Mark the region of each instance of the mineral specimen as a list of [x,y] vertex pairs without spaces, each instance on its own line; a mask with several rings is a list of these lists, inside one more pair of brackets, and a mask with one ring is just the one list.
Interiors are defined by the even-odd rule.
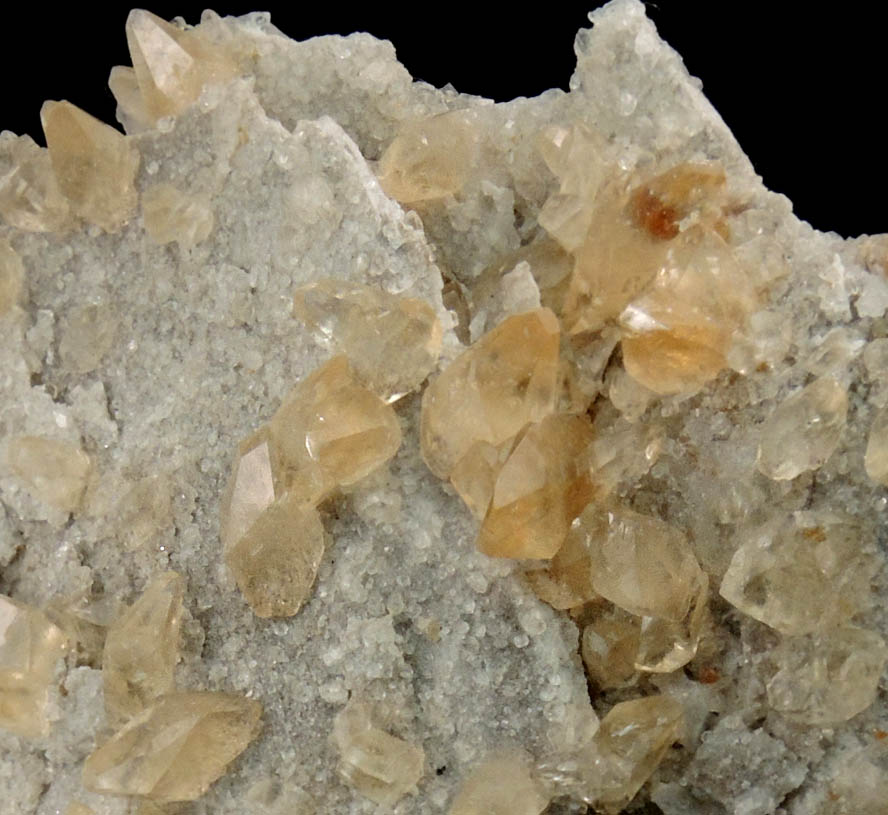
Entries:
[[463,783],[449,811],[449,815],[540,815],[549,804],[539,784],[531,775],[532,765],[529,756],[514,752],[487,757]]
[[7,451],[7,456],[10,468],[24,483],[29,491],[37,498],[64,512],[76,512],[80,507],[92,466],[89,456],[78,447],[67,442],[43,437],[24,436],[11,439]]

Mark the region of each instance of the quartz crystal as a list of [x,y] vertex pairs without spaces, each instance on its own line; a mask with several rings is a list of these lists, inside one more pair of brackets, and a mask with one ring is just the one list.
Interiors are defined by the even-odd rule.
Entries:
[[183,30],[144,10],[136,9],[130,12],[126,22],[126,36],[135,75],[145,111],[154,119],[176,115],[195,102],[205,85],[226,81],[237,74],[237,66],[230,57],[198,32]]
[[831,377],[824,377],[787,397],[762,424],[758,453],[757,465],[760,472],[774,480],[790,480],[807,471],[818,469],[828,460],[837,447],[846,423],[848,400],[845,389]]
[[12,439],[9,443],[7,457],[10,468],[23,482],[33,496],[64,512],[76,512],[80,507],[92,467],[90,457],[79,447],[61,440],[32,436],[23,436]]
[[[540,420],[555,410],[558,363],[559,329],[557,320],[549,309],[544,308],[508,318],[464,352],[428,386],[423,396],[421,438],[423,456],[430,469],[441,478],[447,478],[461,459],[477,441],[496,446],[511,439],[528,423]],[[460,422],[452,421],[458,414]]]
[[39,610],[0,594],[0,727],[28,739],[37,739],[48,735],[50,727],[47,712],[49,686],[53,679],[57,663],[65,654],[67,643],[64,633]]
[[41,119],[54,172],[61,192],[68,200],[75,214],[109,232],[118,231],[134,213],[139,198],[134,184],[139,161],[139,153],[127,137],[66,101],[59,102],[47,101],[41,110]]
[[214,223],[214,216],[208,199],[203,196],[186,193],[169,184],[158,184],[146,189],[142,197],[142,217],[146,231],[153,242],[162,245],[174,242],[183,250],[189,250],[206,240],[212,231]]
[[871,631],[855,627],[838,627],[822,633],[784,639],[770,654],[777,669],[767,685],[767,695],[770,706],[794,721],[824,728],[844,722],[869,707],[875,699],[880,679],[888,661],[888,647],[882,637]]
[[79,374],[89,373],[98,367],[102,359],[113,345],[117,328],[116,321],[109,306],[101,304],[91,304],[78,307],[72,310],[64,325],[59,346],[59,355],[63,364],[69,371]]
[[0,318],[14,306],[18,304],[24,279],[24,267],[20,257],[5,239],[0,239]]
[[129,722],[87,758],[83,770],[83,785],[94,792],[116,795],[140,796],[160,802],[192,801],[201,796],[225,771],[227,767],[259,733],[262,708],[259,702],[229,693],[213,692],[179,692],[164,696]]
[[391,807],[405,795],[414,790],[423,774],[425,757],[421,748],[386,732],[372,724],[370,712],[365,704],[354,700],[335,717],[332,737],[340,756],[340,772],[344,780],[362,795],[380,805]]
[[478,142],[470,111],[454,111],[425,119],[405,122],[380,159],[378,170],[380,184],[385,192],[397,201],[408,204],[431,200],[458,193],[468,179],[476,159]]
[[881,563],[870,536],[851,518],[833,513],[819,512],[798,512],[787,518],[779,518],[746,533],[732,559],[721,585],[720,594],[741,611],[788,635],[800,635],[822,630],[847,621],[867,604],[871,582]]
[[316,282],[297,291],[294,300],[294,314],[347,357],[357,375],[365,385],[387,401],[393,401],[418,388],[436,366],[442,343],[442,327],[432,308],[423,300],[392,295],[378,288],[327,279]]
[[184,592],[184,580],[176,572],[165,572],[154,578],[134,604],[122,612],[108,630],[102,660],[105,705],[110,725],[118,727],[150,705],[158,698],[174,690],[174,672],[179,654],[179,641]]
[[561,548],[572,522],[591,499],[593,490],[588,468],[584,467],[583,454],[592,440],[592,427],[586,418],[573,415],[557,414],[546,418],[524,430],[496,478],[490,502],[478,538],[478,549],[489,556],[519,558],[550,558]]
[[70,226],[70,208],[68,202],[59,189],[48,150],[39,146],[28,136],[20,136],[9,144],[9,155],[13,167],[4,175],[0,175],[0,215],[10,225],[28,232],[59,232]]
[[315,503],[330,494],[335,488],[352,485],[377,469],[395,455],[401,443],[401,428],[393,409],[358,382],[346,357],[337,355],[292,390],[269,423],[270,444],[278,451],[286,473],[288,489],[307,501]]
[[870,427],[864,462],[866,472],[870,479],[881,485],[888,485],[888,409],[883,408],[874,418]]
[[511,752],[487,757],[464,781],[450,807],[449,815],[540,815],[548,806],[548,799],[531,773],[532,765],[529,756],[519,752]]

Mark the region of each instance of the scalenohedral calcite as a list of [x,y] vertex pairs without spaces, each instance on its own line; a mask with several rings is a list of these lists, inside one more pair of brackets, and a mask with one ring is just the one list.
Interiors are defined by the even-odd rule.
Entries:
[[659,39],[638,0],[613,0],[577,38],[572,90],[499,104],[412,81],[389,45],[365,34],[291,42],[262,13],[226,19],[209,12],[191,29],[134,10],[125,27],[132,62],[109,76],[125,134],[63,100],[42,106],[47,149],[9,133],[0,134],[0,745],[0,815],[167,813],[449,813],[457,815],[657,811],[670,815],[879,813],[888,797],[886,684],[885,533],[878,520],[888,502],[888,239],[840,240],[796,220],[786,199],[768,192],[675,53]]

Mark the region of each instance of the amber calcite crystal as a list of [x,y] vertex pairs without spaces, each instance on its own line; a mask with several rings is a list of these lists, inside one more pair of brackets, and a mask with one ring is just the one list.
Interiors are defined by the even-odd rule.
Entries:
[[830,511],[795,512],[791,517],[776,519],[744,534],[721,584],[720,594],[742,612],[788,635],[800,635],[822,630],[847,621],[867,605],[872,580],[881,563],[870,536],[851,518]]
[[116,795],[139,796],[161,802],[191,801],[201,796],[225,771],[227,767],[259,733],[262,708],[259,702],[233,694],[217,692],[184,692],[165,695],[127,724],[87,758],[83,770],[83,786],[94,792]]
[[80,508],[83,496],[92,468],[90,457],[78,446],[60,440],[34,436],[23,436],[11,439],[7,452],[7,458],[10,468],[23,482],[34,497],[64,512],[75,512]]
[[477,441],[496,446],[511,439],[528,423],[539,421],[554,411],[556,405],[559,343],[559,323],[550,309],[543,308],[510,317],[482,337],[448,366],[426,389],[422,401],[421,434],[422,455],[432,472],[442,478],[448,478],[460,460]]
[[5,239],[0,239],[0,318],[4,315],[19,302],[24,278],[24,267],[20,257]]
[[28,739],[37,739],[48,735],[50,729],[47,714],[48,691],[58,662],[65,654],[67,643],[64,633],[39,610],[0,594],[0,727]]
[[114,621],[107,632],[102,661],[105,706],[109,722],[114,727],[118,727],[174,688],[174,670],[179,657],[179,642],[184,593],[184,579],[176,572],[165,572],[153,579],[141,596]]
[[145,190],[142,196],[142,217],[146,231],[153,242],[160,245],[176,242],[181,250],[189,250],[207,239],[212,231],[214,223],[214,215],[207,197],[184,192],[169,184],[163,183],[152,186]]
[[605,690],[626,685],[636,674],[635,662],[638,654],[641,619],[614,606],[600,611],[583,629],[581,644],[581,654],[589,677],[599,689]]
[[540,785],[533,777],[530,757],[520,752],[514,751],[487,757],[463,782],[449,810],[449,815],[540,815],[546,808],[549,802]]
[[75,214],[109,232],[118,231],[135,213],[138,197],[135,185],[135,177],[141,157],[129,138],[68,102],[46,101],[41,110],[41,120],[54,173],[60,190],[68,200]]
[[888,409],[882,409],[874,418],[870,427],[864,462],[866,472],[870,479],[881,485],[888,485]]
[[347,356],[356,374],[364,384],[387,401],[391,402],[418,388],[435,367],[440,353],[443,333],[440,322],[431,306],[419,299],[392,295],[379,288],[333,280],[321,280],[298,290],[294,298],[294,314],[340,352]]
[[591,423],[584,417],[565,414],[549,416],[524,430],[496,478],[491,499],[478,536],[478,549],[489,556],[517,558],[552,558],[562,546],[572,523],[592,497],[593,487],[584,454],[593,437]]
[[88,373],[96,369],[107,352],[111,349],[116,335],[117,325],[113,310],[106,304],[86,304],[72,309],[64,321],[59,346],[59,356],[64,367],[74,373],[81,374]]
[[70,208],[68,202],[59,189],[48,150],[37,145],[30,136],[24,135],[15,139],[8,150],[13,164],[13,169],[0,179],[0,216],[15,228],[30,232],[54,232],[61,231],[70,226]]
[[369,708],[364,703],[354,700],[335,717],[332,739],[339,752],[340,758],[339,770],[344,780],[362,795],[380,805],[391,807],[405,795],[414,790],[424,771],[425,756],[421,748],[386,732],[373,724]]
[[870,706],[876,698],[879,682],[888,661],[888,645],[876,632],[849,626],[833,628],[826,632],[799,637],[788,637],[770,653],[777,670],[767,684],[768,703],[775,709],[791,719],[804,724],[825,727],[838,724],[851,718]]

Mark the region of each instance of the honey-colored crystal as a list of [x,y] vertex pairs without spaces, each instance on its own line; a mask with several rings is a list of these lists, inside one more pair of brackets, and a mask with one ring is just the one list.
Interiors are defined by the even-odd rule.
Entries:
[[140,90],[134,69],[128,66],[116,66],[111,69],[108,82],[109,88],[117,103],[116,118],[123,126],[126,133],[130,135],[138,133],[151,129],[155,121],[147,110]]
[[497,478],[512,449],[514,440],[510,439],[497,446],[481,441],[474,443],[460,459],[452,471],[450,479],[453,486],[471,512],[477,519],[482,520],[487,513],[493,496]]
[[544,568],[527,571],[526,576],[537,596],[554,608],[563,610],[577,607],[598,597],[591,584],[591,561],[582,526],[574,521],[561,547]]
[[107,631],[102,663],[105,706],[110,725],[117,727],[146,708],[158,698],[174,689],[174,673],[179,654],[179,641],[184,592],[184,580],[176,572],[166,572],[154,578],[134,604],[123,611]]
[[846,721],[870,706],[876,698],[879,682],[888,661],[888,647],[882,638],[874,632],[855,627],[838,627],[825,632],[801,637],[788,637],[770,654],[777,670],[766,686],[770,706],[793,720],[804,724],[825,727]]
[[540,815],[546,808],[549,802],[539,784],[532,776],[532,764],[528,756],[518,751],[487,757],[463,782],[449,810],[449,815]]
[[24,278],[24,267],[20,257],[5,239],[0,239],[0,318],[19,302]]
[[214,223],[214,213],[206,196],[194,195],[181,191],[171,184],[163,183],[147,188],[142,197],[142,216],[146,231],[153,242],[160,245],[176,242],[181,250],[189,250],[206,240],[212,231]]
[[511,439],[528,423],[539,421],[554,411],[557,397],[559,330],[558,321],[549,309],[544,308],[508,318],[464,352],[426,388],[422,403],[421,436],[422,454],[430,469],[441,478],[448,478],[459,461],[477,441],[497,446]]
[[584,467],[583,454],[592,440],[592,425],[583,417],[561,414],[548,417],[526,429],[520,437],[498,475],[494,487],[492,498],[479,533],[478,549],[489,556],[519,558],[551,558],[562,546],[573,521],[592,497],[593,488],[588,469]]
[[402,203],[415,203],[444,197],[459,192],[468,179],[476,159],[478,141],[474,125],[468,111],[454,111],[424,119],[407,122],[401,128],[380,159],[378,173],[380,185],[389,196]]
[[125,492],[109,514],[109,519],[114,526],[117,539],[121,541],[126,550],[132,551],[141,547],[172,524],[171,484],[168,475],[156,474],[141,479]]
[[201,796],[225,771],[227,767],[259,733],[262,708],[259,702],[233,694],[217,692],[180,692],[164,696],[129,722],[86,759],[83,770],[83,784],[89,791],[114,795],[138,796],[161,802],[191,801]]
[[36,498],[64,512],[74,512],[79,509],[92,467],[90,458],[78,446],[59,440],[33,436],[23,436],[12,439],[8,445],[7,457],[10,468],[24,483],[29,492]]
[[611,608],[602,610],[583,629],[581,644],[581,653],[588,675],[599,689],[604,690],[623,686],[633,678],[636,672],[635,663],[638,653],[641,619],[618,608]]
[[126,36],[135,75],[146,112],[154,118],[177,115],[196,101],[205,85],[227,81],[237,75],[237,66],[227,54],[196,31],[179,28],[144,10],[133,9],[126,20]]
[[0,215],[11,225],[28,232],[54,232],[64,230],[70,223],[70,208],[68,202],[59,190],[49,153],[46,148],[39,147],[30,136],[24,135],[16,138],[9,151],[14,167],[0,181]]
[[117,231],[131,218],[136,208],[138,197],[135,185],[135,176],[139,163],[139,154],[129,138],[66,101],[59,102],[47,101],[41,109],[41,120],[54,173],[60,190],[68,200],[75,214],[109,232]]
[[67,644],[64,633],[39,610],[0,594],[0,727],[28,739],[38,739],[49,734],[49,723],[47,716],[48,691],[58,660],[63,657]]
[[379,288],[333,280],[321,280],[298,290],[294,298],[294,314],[347,357],[359,379],[386,401],[392,401],[418,388],[436,366],[442,343],[442,327],[433,309],[425,301],[390,294]]
[[870,428],[864,463],[866,472],[870,479],[881,485],[888,485],[888,409],[882,409],[873,420]]
[[95,815],[94,810],[87,806],[79,802],[72,802],[65,811],[65,815]]
[[369,709],[361,702],[353,701],[335,717],[332,738],[340,754],[339,770],[344,780],[363,796],[383,806],[391,807],[405,795],[414,790],[424,771],[425,756],[422,748],[392,735],[373,725]]
[[756,465],[762,474],[775,480],[790,480],[807,471],[818,469],[828,460],[837,447],[847,419],[848,401],[846,390],[831,377],[824,377],[787,397],[762,424]]
[[330,494],[335,488],[354,484],[374,471],[395,455],[401,443],[401,428],[394,410],[357,380],[346,357],[338,356],[333,358],[294,388],[269,423],[270,441],[285,468],[288,489],[313,504]]
[[59,355],[64,366],[71,372],[81,374],[90,372],[96,369],[107,352],[112,348],[116,334],[117,324],[109,305],[92,304],[74,307],[65,320],[59,345]]
[[847,621],[862,609],[871,591],[870,584],[881,563],[872,542],[852,518],[828,512],[799,512],[788,518],[774,520],[747,533],[733,557],[721,585],[720,594],[741,611],[788,635],[800,635],[822,630]]

